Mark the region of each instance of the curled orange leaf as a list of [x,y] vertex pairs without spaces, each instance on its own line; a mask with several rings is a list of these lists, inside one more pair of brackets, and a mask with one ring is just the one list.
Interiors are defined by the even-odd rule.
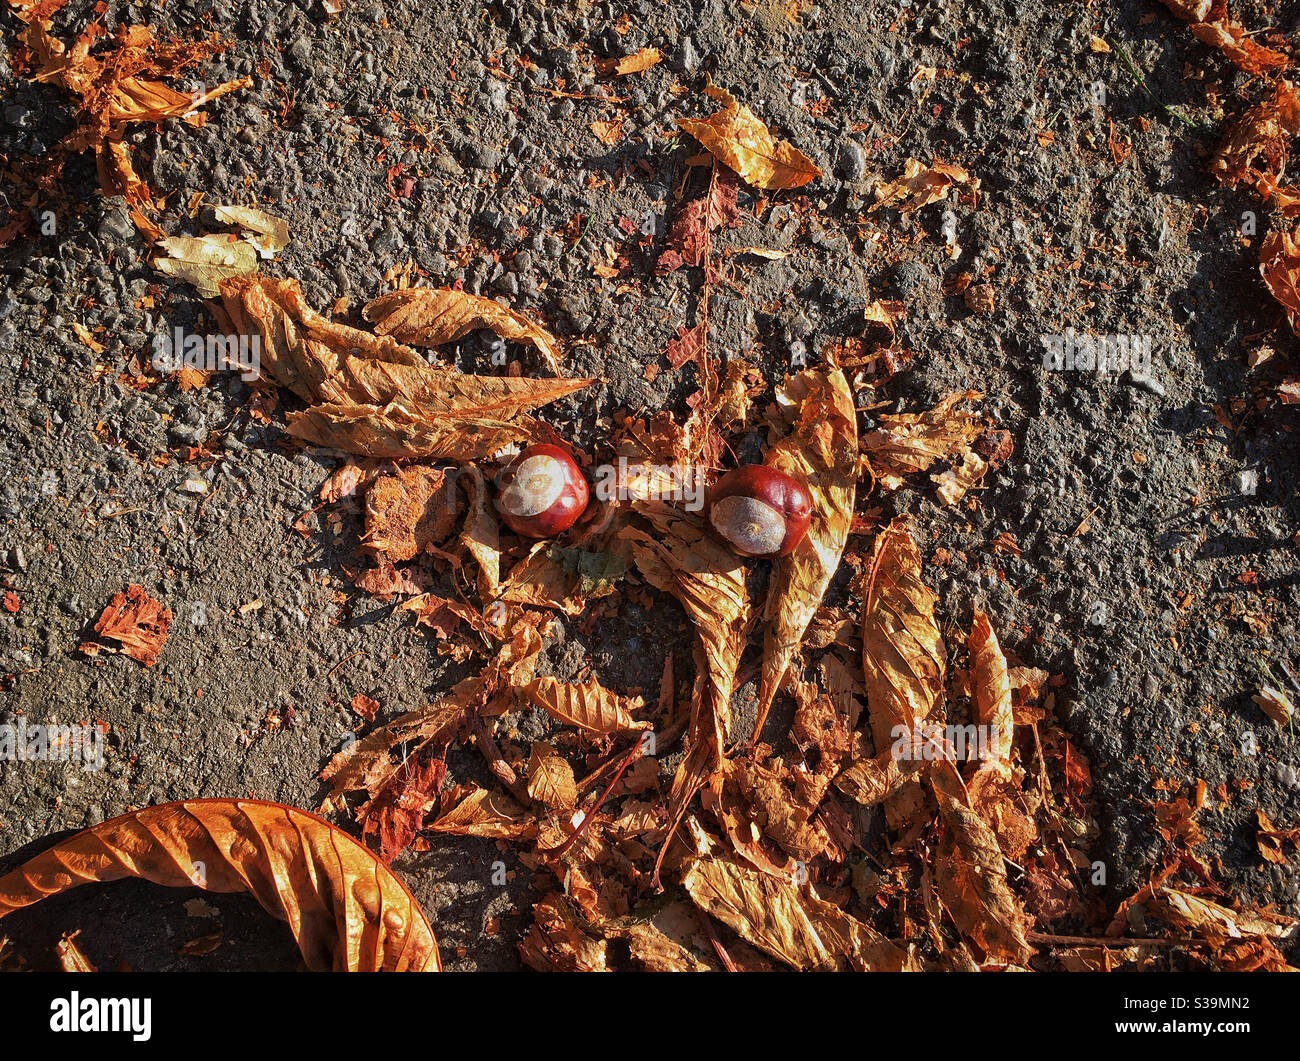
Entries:
[[969,640],[972,695],[976,723],[988,732],[986,767],[1003,772],[1009,770],[1014,730],[1011,689],[1006,659],[986,614],[977,609],[974,614]]
[[877,537],[870,570],[862,624],[865,680],[871,728],[877,749],[881,752],[894,744],[899,726],[910,736],[917,726],[938,712],[943,695],[946,655],[934,613],[936,596],[921,579],[919,547],[902,519],[889,524]]
[[631,712],[639,709],[644,705],[640,697],[621,697],[603,686],[593,676],[585,683],[564,683],[550,677],[542,677],[522,686],[520,691],[555,719],[597,734],[608,734],[645,728],[645,724],[633,718]]
[[871,210],[889,207],[907,214],[946,197],[954,184],[977,184],[967,171],[956,165],[940,162],[936,162],[927,167],[916,159],[910,158],[905,161],[903,174],[895,181],[879,185],[874,191],[876,201]]
[[801,887],[791,879],[764,873],[734,858],[720,855],[693,862],[682,883],[694,904],[738,933],[743,939],[798,970],[850,968],[860,971],[903,971],[914,967],[914,959],[870,927],[830,903],[818,899],[807,886]]
[[656,866],[656,878],[669,842],[685,815],[690,801],[712,778],[724,758],[731,720],[730,704],[736,673],[752,618],[743,565],[738,558],[709,535],[699,517],[661,503],[643,503],[637,510],[648,518],[658,533],[652,536],[634,525],[624,528],[619,537],[629,543],[638,571],[654,586],[677,597],[695,624],[697,675],[684,756],[675,775],[669,798],[669,829]]
[[939,759],[928,773],[939,804],[944,827],[935,856],[937,890],[963,937],[978,948],[986,962],[997,964],[1023,964],[1031,953],[1025,934],[1029,925],[1023,909],[1008,885],[1002,852],[995,832],[971,806],[960,776],[950,759]]
[[752,185],[769,190],[797,188],[822,175],[822,171],[804,154],[787,142],[778,140],[747,106],[740,104],[730,92],[709,82],[705,90],[706,94],[722,103],[724,108],[703,119],[678,119],[678,125],[702,144],[708,151]]
[[[960,407],[963,402],[976,400],[983,396],[978,391],[951,392],[931,409],[918,413],[884,414],[878,417],[879,426],[862,437],[862,448],[882,488],[891,491],[903,485],[907,477],[917,472],[928,470],[937,460],[953,460],[963,469],[968,455],[977,457],[978,465],[969,472],[977,479],[987,470],[987,464],[969,449],[988,426],[978,413]],[[951,475],[934,476],[944,503],[952,503],[961,495],[952,493],[960,485],[958,478]]]
[[416,900],[397,877],[357,840],[312,814],[277,803],[237,799],[198,799],[154,806],[115,818],[69,837],[0,878],[0,918],[47,897],[84,884],[138,877],[169,887],[197,887],[216,892],[249,891],[269,913],[289,924],[308,967],[314,971],[438,971],[441,967],[434,935]]
[[475,330],[490,329],[504,339],[533,345],[554,371],[559,372],[560,351],[556,340],[547,332],[519,313],[488,298],[449,288],[438,289],[410,288],[383,295],[367,304],[363,311],[365,319],[374,324],[379,335],[390,335],[402,342],[423,346],[440,346],[454,341]]
[[753,740],[757,740],[769,710],[840,562],[852,520],[860,462],[854,398],[844,374],[838,367],[801,371],[778,390],[777,401],[797,419],[790,434],[769,449],[765,463],[807,484],[813,503],[813,516],[807,535],[791,554],[774,561],[766,608],[768,628],[765,639],[759,702]]
[[1260,252],[1261,261],[1260,272],[1271,294],[1281,303],[1296,334],[1300,336],[1300,224],[1292,231],[1281,229],[1270,232],[1261,243]]
[[[946,654],[934,612],[936,596],[922,581],[920,551],[904,521],[896,519],[878,535],[867,577],[862,625],[864,675],[870,726],[877,754],[914,746],[918,732],[931,716],[940,717],[946,667]],[[912,824],[923,795],[916,781],[904,781],[885,807],[890,827]]]

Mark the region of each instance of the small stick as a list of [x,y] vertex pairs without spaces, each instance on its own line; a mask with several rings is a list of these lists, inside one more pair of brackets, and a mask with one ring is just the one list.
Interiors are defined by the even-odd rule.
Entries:
[[359,650],[342,658],[327,674],[327,678],[331,677],[349,660],[363,654],[364,650]]
[[467,712],[467,718],[476,743],[484,757],[490,770],[522,806],[531,806],[532,800],[513,768],[504,760],[499,747],[490,733],[477,709],[472,709]]
[[[594,783],[612,767],[619,762],[626,753],[619,753],[618,755],[612,756],[576,783],[577,791],[583,792]],[[637,730],[638,739],[642,739],[647,730]]]
[[737,972],[738,970],[714,930],[711,919],[705,911],[697,910],[699,918],[720,961],[728,972]]
[[1208,940],[1185,938],[1164,939],[1103,937],[1099,938],[1048,934],[1031,931],[1026,933],[1026,937],[1030,942],[1074,946],[1121,947],[1131,946],[1154,947],[1203,946],[1208,944]]
[[1070,537],[1073,538],[1077,537],[1088,529],[1087,525],[1092,516],[1099,511],[1101,506],[1095,506],[1082,520]]
[[546,849],[539,849],[538,853],[562,858],[577,840],[581,837],[630,764],[640,756],[643,745],[638,739],[614,776],[589,811],[585,811],[581,822],[570,837],[557,847]]

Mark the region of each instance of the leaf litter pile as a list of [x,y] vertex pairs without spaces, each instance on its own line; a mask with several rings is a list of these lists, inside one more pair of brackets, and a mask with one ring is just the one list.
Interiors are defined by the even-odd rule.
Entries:
[[[696,270],[694,312],[663,353],[674,371],[691,365],[697,386],[683,414],[618,415],[580,464],[618,468],[617,487],[558,542],[525,542],[500,525],[493,502],[493,475],[522,446],[565,441],[536,410],[599,381],[565,376],[563,345],[537,322],[487,297],[411,284],[409,270],[349,324],[344,303],[325,313],[307,304],[296,281],[258,274],[290,238],[284,222],[251,207],[215,206],[209,216],[243,235],[167,236],[157,221],[162,205],[136,174],[123,132],[134,123],[203,122],[202,104],[247,82],[187,95],[161,82],[222,48],[219,41],[165,44],[137,26],[103,42],[93,28],[69,48],[48,33],[59,0],[9,3],[29,26],[23,38],[28,75],[63,87],[77,106],[78,127],[55,154],[93,150],[105,194],[124,196],[161,272],[196,287],[223,331],[261,339],[257,401],[265,416],[288,394],[287,433],[303,444],[346,455],[320,490],[321,522],[337,536],[349,509],[365,519],[349,580],[428,630],[429,647],[472,672],[433,703],[377,724],[378,702],[357,695],[358,734],[325,767],[322,812],[353,819],[367,846],[306,811],[253,800],[193,800],[142,809],[63,840],[0,880],[0,917],[70,886],[133,876],[170,886],[248,891],[291,927],[309,969],[439,969],[434,931],[388,862],[456,835],[490,839],[532,872],[536,894],[520,954],[537,970],[853,970],[1108,969],[1165,967],[1173,949],[1198,968],[1283,970],[1300,922],[1233,904],[1198,851],[1205,784],[1150,808],[1166,857],[1141,891],[1109,910],[1085,884],[1096,870],[1089,767],[1055,717],[1056,677],[1014,658],[998,637],[1015,619],[984,614],[977,602],[945,601],[944,614],[970,606],[969,630],[942,618],[923,554],[924,529],[883,516],[887,494],[931,485],[944,506],[975,508],[982,478],[1011,454],[1011,437],[979,412],[979,392],[952,392],[931,409],[888,413],[876,390],[912,358],[894,339],[904,304],[874,302],[864,316],[889,339],[848,336],[826,343],[819,365],[796,368],[769,390],[754,365],[709,350],[709,299],[716,284],[737,286],[727,256],[781,252],[714,245],[739,219],[739,183],[770,193],[794,191],[821,175],[814,162],[712,81],[702,91],[720,110],[677,123],[698,145],[655,271]],[[1300,131],[1300,103],[1278,60],[1209,3],[1165,2],[1198,36],[1269,86],[1229,134],[1213,165],[1220,180],[1253,188],[1279,219],[1261,247],[1263,279],[1300,332],[1300,193],[1284,179],[1289,141]],[[806,482],[814,503],[808,537],[770,565],[744,562],[712,536],[699,513],[670,500],[668,468],[695,468],[710,481],[726,469],[742,431],[765,432],[764,464]],[[540,651],[563,617],[592,624],[618,599],[677,602],[693,637],[690,670],[679,674],[669,654],[658,690],[608,688],[594,672],[570,683],[537,673]],[[164,644],[172,613],[134,584],[106,606],[82,652],[120,651],[149,667]],[[897,180],[878,186],[875,207],[907,215],[957,194],[975,201],[980,182],[958,165],[909,159]],[[431,353],[481,328],[532,351],[541,374],[471,375],[438,363]],[[453,782],[445,756],[455,744],[477,749],[494,783]],[[1258,848],[1278,863],[1298,838],[1260,814]],[[635,75],[662,58],[646,48],[602,72]],[[524,710],[551,720],[545,739],[527,741],[515,725]],[[94,968],[71,934],[58,947],[65,969]]]

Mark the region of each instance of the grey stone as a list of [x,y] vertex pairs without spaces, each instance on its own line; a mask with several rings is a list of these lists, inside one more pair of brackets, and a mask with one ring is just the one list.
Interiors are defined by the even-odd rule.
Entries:
[[670,65],[676,72],[688,74],[692,73],[699,67],[700,57],[693,41],[690,37],[684,37],[670,60]]
[[847,140],[841,146],[836,168],[836,173],[847,181],[856,181],[861,179],[865,171],[865,156],[862,148],[856,141]]

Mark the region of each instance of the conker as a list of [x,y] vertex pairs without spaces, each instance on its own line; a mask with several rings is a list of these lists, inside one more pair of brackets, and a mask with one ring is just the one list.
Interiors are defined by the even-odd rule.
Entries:
[[571,527],[586,509],[589,498],[588,484],[570,454],[559,445],[541,444],[525,449],[503,468],[498,480],[500,490],[496,504],[503,521],[517,534],[538,539],[555,536]]
[[718,480],[710,494],[707,517],[710,527],[738,553],[745,556],[762,558],[788,555],[803,539],[809,527],[813,508],[811,496],[804,485],[787,474],[763,465],[745,465],[731,471]]

